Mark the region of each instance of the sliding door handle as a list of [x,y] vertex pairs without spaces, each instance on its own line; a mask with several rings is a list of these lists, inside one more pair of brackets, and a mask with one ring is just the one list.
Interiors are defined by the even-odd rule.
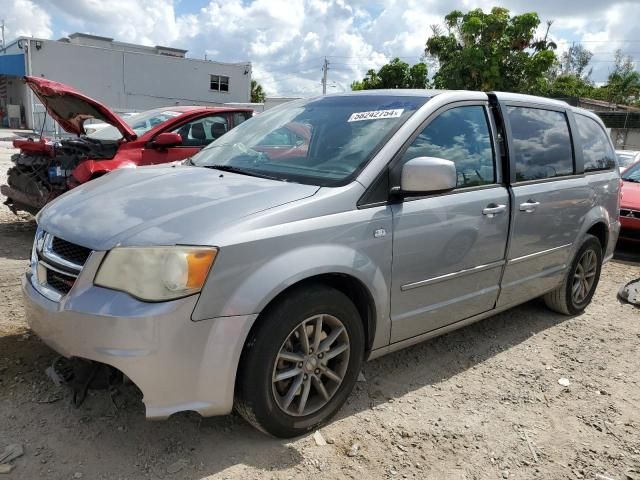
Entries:
[[540,204],[540,202],[529,200],[528,201],[520,204],[519,209],[520,211],[528,213],[534,212],[536,209]]
[[500,205],[493,203],[491,203],[486,207],[482,210],[483,215],[491,216],[491,217],[495,215],[506,211],[507,207],[506,205]]

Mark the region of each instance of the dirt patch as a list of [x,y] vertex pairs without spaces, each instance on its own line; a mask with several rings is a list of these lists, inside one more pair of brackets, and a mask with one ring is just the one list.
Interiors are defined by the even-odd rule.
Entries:
[[[18,279],[27,265],[35,225],[29,216],[16,217],[2,206],[0,212],[0,449],[15,442],[24,445],[25,455],[14,461],[15,469],[3,478],[100,479],[307,478],[560,479],[640,479],[640,448],[640,314],[638,309],[615,299],[620,286],[640,276],[638,257],[631,251],[605,267],[593,303],[582,316],[570,318],[549,312],[538,300],[450,334],[368,363],[351,397],[336,419],[320,432],[328,444],[319,446],[311,435],[291,441],[274,440],[255,431],[235,416],[203,419],[194,414],[179,414],[164,422],[146,422],[140,395],[133,386],[116,391],[91,392],[82,408],[72,408],[68,391],[54,385],[43,372],[57,356],[25,326]],[[6,170],[7,160],[0,151],[0,170]]]

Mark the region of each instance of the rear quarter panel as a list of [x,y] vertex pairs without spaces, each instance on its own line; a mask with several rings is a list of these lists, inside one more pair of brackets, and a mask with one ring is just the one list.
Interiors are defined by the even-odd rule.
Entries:
[[[604,222],[608,227],[608,233],[607,244],[603,256],[607,260],[612,256],[616,245],[620,227],[619,219],[620,189],[620,178],[617,170],[589,173],[584,175],[592,191],[591,206],[585,217],[579,239],[580,240],[593,225],[599,222]],[[575,242],[578,244],[582,242]]]

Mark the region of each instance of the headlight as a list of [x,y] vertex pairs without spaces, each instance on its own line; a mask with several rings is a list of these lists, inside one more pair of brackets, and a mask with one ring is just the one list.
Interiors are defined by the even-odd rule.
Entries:
[[96,285],[126,292],[137,298],[147,301],[161,301],[173,299],[199,292],[217,255],[217,248],[208,247],[171,246],[173,247],[131,247],[115,248],[109,252],[99,269],[94,282]]

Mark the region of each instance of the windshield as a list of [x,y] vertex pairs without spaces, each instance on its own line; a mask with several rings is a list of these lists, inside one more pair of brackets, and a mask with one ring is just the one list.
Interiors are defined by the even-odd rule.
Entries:
[[[172,111],[171,108],[159,108],[150,110],[137,114],[123,116],[123,121],[130,126],[139,137],[159,124],[182,114],[176,111]],[[123,137],[120,132],[116,127],[110,125],[87,135],[87,137],[99,140],[117,140]]]
[[621,176],[622,179],[627,181],[640,183],[640,161],[630,168],[627,169]]
[[192,158],[191,163],[197,166],[214,167],[283,180],[322,186],[335,186],[347,184],[366,164],[373,155],[408,118],[427,101],[427,97],[391,95],[352,95],[323,97],[289,102],[250,119],[211,144]]
[[633,163],[636,155],[635,153],[616,153],[617,160],[620,167],[627,167]]

